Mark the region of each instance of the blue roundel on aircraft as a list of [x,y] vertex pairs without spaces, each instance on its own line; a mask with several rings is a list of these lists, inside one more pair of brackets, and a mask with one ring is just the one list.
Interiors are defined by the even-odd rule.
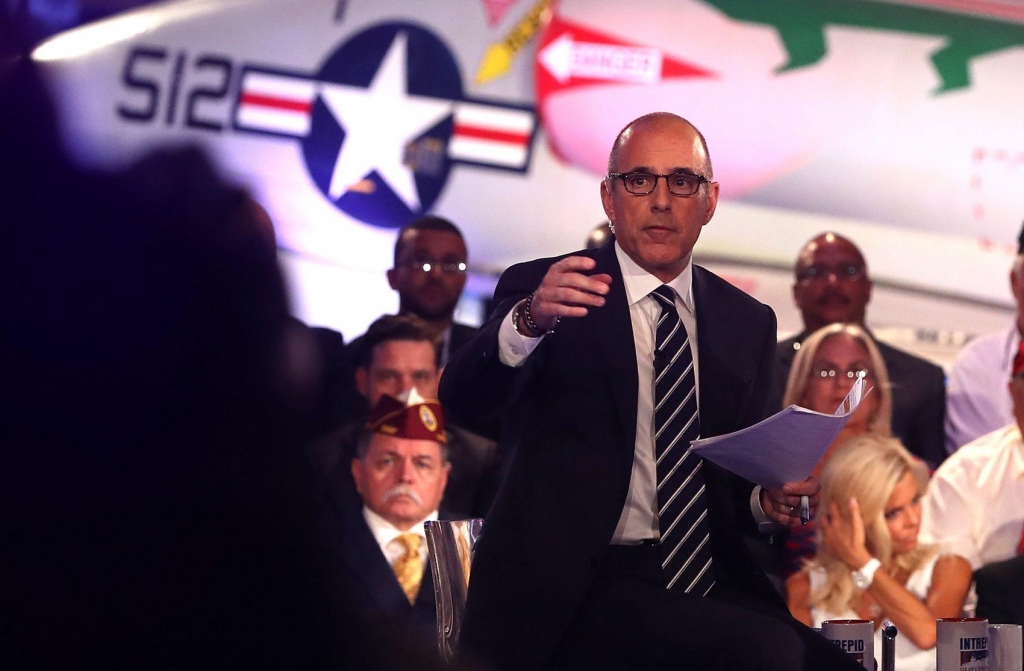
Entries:
[[463,99],[462,80],[456,61],[446,45],[432,32],[416,24],[393,22],[370,27],[345,42],[324,62],[316,76],[320,91],[311,111],[310,130],[301,145],[309,175],[326,197],[347,214],[370,225],[395,229],[426,213],[438,199],[452,165],[448,153],[456,102]]

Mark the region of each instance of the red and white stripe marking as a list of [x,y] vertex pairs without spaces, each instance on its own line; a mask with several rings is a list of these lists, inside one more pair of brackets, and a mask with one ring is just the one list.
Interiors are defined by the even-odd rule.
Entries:
[[981,16],[998,20],[1004,19],[1019,22],[1024,22],[1024,7],[1019,0],[880,0],[892,4],[916,5],[931,9],[944,10],[958,13]]
[[456,108],[453,131],[448,147],[449,158],[459,160],[516,169],[525,169],[529,155],[530,140],[535,126],[535,116],[528,111],[470,103],[459,103]]
[[253,71],[244,74],[235,121],[236,126],[250,130],[277,133],[303,137],[309,133],[311,120],[311,109],[317,93],[317,83],[310,79]]

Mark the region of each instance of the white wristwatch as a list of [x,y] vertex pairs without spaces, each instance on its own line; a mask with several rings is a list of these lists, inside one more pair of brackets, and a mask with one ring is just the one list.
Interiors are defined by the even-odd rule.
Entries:
[[876,558],[871,558],[866,564],[859,569],[851,572],[853,581],[856,587],[861,590],[865,590],[869,588],[873,581],[875,572],[880,568],[881,562]]

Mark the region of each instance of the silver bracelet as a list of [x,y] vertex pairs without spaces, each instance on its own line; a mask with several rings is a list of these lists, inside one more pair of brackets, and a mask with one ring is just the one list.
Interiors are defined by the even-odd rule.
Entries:
[[539,335],[544,335],[553,333],[559,322],[560,318],[556,316],[555,325],[549,330],[545,330],[539,327],[532,318],[530,309],[532,301],[535,296],[535,292],[533,292],[527,297],[523,311],[523,316],[527,326],[530,330]]
[[511,316],[513,327],[516,333],[524,337],[534,337],[527,334],[520,330],[519,319],[522,313],[522,309],[525,301],[521,301],[516,304],[511,314]]

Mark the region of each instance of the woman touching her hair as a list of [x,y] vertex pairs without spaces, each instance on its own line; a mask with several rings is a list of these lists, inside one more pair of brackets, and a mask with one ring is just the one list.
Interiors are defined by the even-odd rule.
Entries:
[[850,441],[832,456],[823,469],[817,554],[804,570],[787,580],[789,608],[796,618],[813,627],[828,619],[866,619],[875,621],[877,650],[881,645],[879,627],[884,620],[891,620],[900,631],[896,646],[896,666],[902,671],[922,671],[935,669],[936,618],[960,617],[971,585],[971,567],[961,556],[936,553],[936,548],[918,544],[921,513],[920,500],[927,482],[927,468],[894,439],[869,434]]

